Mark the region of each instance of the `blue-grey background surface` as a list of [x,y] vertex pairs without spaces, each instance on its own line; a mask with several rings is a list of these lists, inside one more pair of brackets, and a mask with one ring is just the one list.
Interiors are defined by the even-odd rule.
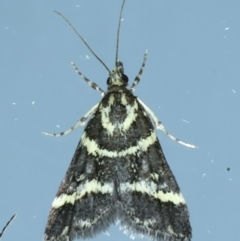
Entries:
[[[158,135],[166,157],[188,203],[193,231],[193,241],[211,241],[240,240],[240,145],[240,96],[240,1],[236,0],[221,1],[217,0],[181,1],[166,0],[162,1],[136,0],[127,0],[123,14],[119,57],[124,63],[125,71],[131,82],[139,71],[145,49],[149,51],[147,63],[142,79],[135,92],[154,112],[171,133],[183,140],[197,145],[199,149],[191,149],[177,144],[158,130]],[[81,128],[62,138],[53,138],[42,135],[41,131],[58,132],[68,129],[96,103],[101,99],[100,94],[90,88],[72,69],[70,61],[74,61],[85,75],[106,89],[107,72],[103,67],[90,53],[65,21],[52,11],[57,10],[66,16],[84,37],[111,70],[114,66],[117,23],[122,0],[104,0],[100,1],[88,0],[65,1],[55,0],[50,1],[22,0],[1,0],[0,5],[0,129],[0,230],[13,213],[17,213],[17,217],[2,236],[3,241],[29,240],[34,241],[42,240],[47,218],[51,203],[68,167],[83,129]],[[109,237],[104,234],[97,235],[93,240],[131,240],[128,236],[124,235],[116,224],[109,229]]]

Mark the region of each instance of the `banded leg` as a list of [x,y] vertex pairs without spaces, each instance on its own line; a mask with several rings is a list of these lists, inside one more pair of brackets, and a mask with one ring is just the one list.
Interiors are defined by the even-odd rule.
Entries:
[[92,107],[76,124],[67,130],[63,132],[59,133],[54,133],[42,132],[42,134],[49,136],[58,137],[69,134],[71,132],[80,126],[84,125],[87,120],[96,110],[99,104],[98,102],[97,104]]
[[175,141],[180,144],[190,148],[197,148],[197,146],[184,142],[174,136],[167,131],[163,125],[157,118],[149,107],[148,107],[138,98],[139,103],[140,103],[150,117],[154,123],[157,129],[159,129],[165,133],[168,137],[174,141]]
[[89,85],[89,86],[95,90],[99,91],[100,92],[102,97],[104,96],[105,92],[94,82],[93,82],[83,75],[79,70],[76,65],[72,62],[71,63],[76,73],[78,73],[82,79],[86,81]]
[[146,50],[144,55],[144,59],[142,65],[138,74],[135,78],[133,83],[130,89],[132,92],[133,92],[135,88],[140,81],[141,77],[142,74],[146,63],[147,57],[147,55],[148,51]]

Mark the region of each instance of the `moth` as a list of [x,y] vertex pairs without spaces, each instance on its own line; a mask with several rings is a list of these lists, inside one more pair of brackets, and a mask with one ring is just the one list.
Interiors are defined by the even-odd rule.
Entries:
[[171,135],[148,107],[132,93],[139,82],[147,59],[147,51],[145,52],[143,62],[139,72],[130,88],[128,88],[128,77],[124,73],[123,64],[118,59],[119,36],[124,0],[122,4],[118,24],[115,68],[111,71],[89,46],[83,38],[63,15],[56,11],[71,27],[95,57],[101,62],[108,72],[107,85],[107,92],[103,91],[100,87],[82,74],[72,61],[72,64],[76,72],[94,89],[100,92],[102,96],[102,100],[91,108],[74,126],[64,132],[57,134],[44,133],[44,134],[58,137],[69,133],[78,127],[87,123],[66,174],[61,184],[54,200],[49,214],[44,237],[44,241],[71,241],[77,238],[88,238],[107,230],[111,224],[118,222],[121,227],[136,235],[144,235],[154,240],[179,241],[190,241],[192,234],[187,205],[174,176],[167,162],[155,132],[155,128],[162,130],[171,139],[190,148],[195,148],[195,146],[184,142]]

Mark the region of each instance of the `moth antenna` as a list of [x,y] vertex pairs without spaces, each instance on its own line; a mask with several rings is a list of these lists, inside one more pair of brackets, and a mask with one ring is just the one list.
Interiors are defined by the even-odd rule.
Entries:
[[118,57],[119,43],[120,30],[121,26],[122,15],[123,9],[125,2],[125,0],[124,0],[121,7],[119,19],[117,32],[117,36],[116,49],[116,53],[115,66],[117,66]]
[[86,41],[73,26],[69,21],[67,18],[57,11],[53,11],[62,17],[69,25],[78,36],[82,41],[88,49],[96,58],[101,64],[105,67],[109,74],[111,74],[111,72],[104,62],[102,61],[92,49]]

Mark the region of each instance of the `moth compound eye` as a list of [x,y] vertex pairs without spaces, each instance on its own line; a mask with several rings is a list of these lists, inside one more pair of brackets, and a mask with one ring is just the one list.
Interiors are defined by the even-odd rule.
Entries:
[[110,77],[108,77],[107,81],[107,85],[111,84],[110,83]]
[[122,79],[124,84],[127,85],[128,83],[128,76],[123,74]]

